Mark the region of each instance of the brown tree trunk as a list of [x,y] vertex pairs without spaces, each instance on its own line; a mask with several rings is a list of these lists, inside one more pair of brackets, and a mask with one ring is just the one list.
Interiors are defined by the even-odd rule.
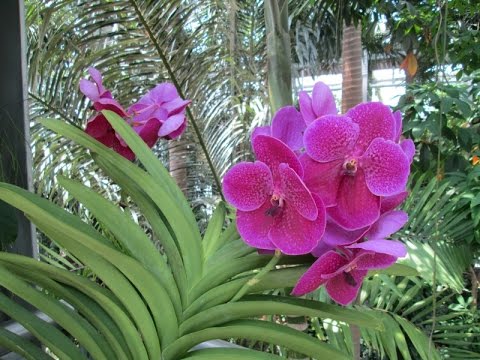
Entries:
[[344,25],[343,28],[342,53],[342,74],[343,78],[342,85],[342,113],[345,113],[347,110],[363,101],[363,88],[362,65],[362,54],[361,31],[360,23],[356,28],[353,24],[349,26]]

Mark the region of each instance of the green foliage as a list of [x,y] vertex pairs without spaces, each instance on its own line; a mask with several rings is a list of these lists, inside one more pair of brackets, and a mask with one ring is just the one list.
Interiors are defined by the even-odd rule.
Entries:
[[[45,126],[74,141],[90,151],[99,166],[125,186],[122,190],[138,203],[163,246],[164,252],[158,252],[138,225],[131,220],[129,214],[80,183],[64,178],[60,182],[66,189],[97,217],[110,232],[114,241],[73,215],[45,199],[9,184],[0,184],[0,198],[25,213],[46,236],[70,253],[95,275],[89,278],[76,275],[68,269],[12,254],[0,253],[0,285],[51,317],[62,330],[56,329],[4,295],[0,299],[0,309],[25,326],[40,342],[61,358],[82,359],[84,350],[94,359],[157,359],[204,358],[208,354],[247,359],[257,354],[247,351],[242,355],[235,349],[186,353],[194,346],[207,340],[222,338],[258,339],[303,353],[313,358],[330,357],[338,359],[348,358],[347,354],[327,343],[280,324],[253,320],[267,314],[294,314],[329,318],[374,329],[381,328],[380,322],[364,312],[295,298],[277,296],[247,295],[286,286],[293,286],[311,259],[300,257],[284,257],[281,268],[270,271],[255,284],[243,287],[271,259],[234,245],[241,243],[232,225],[223,230],[226,213],[221,204],[202,240],[193,215],[184,196],[155,156],[127,124],[115,114],[106,111],[107,118],[115,129],[136,153],[146,170],[140,168],[99,143],[75,127],[56,120],[44,121]],[[41,349],[7,333],[0,342],[12,351],[32,357]],[[246,289],[245,296],[233,301],[242,287]],[[273,356],[265,354],[258,357],[267,359]],[[213,301],[206,301],[210,295]]]

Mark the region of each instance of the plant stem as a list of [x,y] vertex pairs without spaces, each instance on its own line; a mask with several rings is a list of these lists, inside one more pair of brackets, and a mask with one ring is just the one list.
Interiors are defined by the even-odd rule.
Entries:
[[[185,98],[185,96],[175,75],[165,54],[160,46],[146,20],[138,6],[135,0],[129,0],[135,11],[140,21],[146,30],[148,35],[164,65],[168,73],[170,79],[176,88],[180,97]],[[201,147],[204,153],[219,193],[223,201],[226,201],[223,194],[220,180],[212,161],[199,127],[190,109],[187,106],[186,113],[193,127]]]
[[274,255],[264,268],[248,281],[243,285],[237,293],[229,302],[234,302],[238,300],[246,294],[250,288],[260,282],[261,279],[269,272],[275,268],[281,257],[281,252],[277,248]]

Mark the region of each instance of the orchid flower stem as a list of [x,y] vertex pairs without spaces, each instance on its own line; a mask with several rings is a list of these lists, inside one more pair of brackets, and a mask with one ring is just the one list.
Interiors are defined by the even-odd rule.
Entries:
[[245,295],[251,287],[255,285],[260,282],[263,277],[268,273],[275,268],[281,257],[281,251],[277,248],[274,255],[264,268],[260,271],[253,277],[244,284],[236,294],[229,302],[233,302],[237,301]]

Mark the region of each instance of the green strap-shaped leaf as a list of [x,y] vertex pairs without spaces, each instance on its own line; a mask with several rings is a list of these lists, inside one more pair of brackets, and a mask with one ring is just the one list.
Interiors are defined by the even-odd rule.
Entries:
[[201,312],[182,323],[180,327],[180,334],[182,335],[206,328],[223,324],[227,322],[244,318],[258,317],[264,315],[287,315],[329,318],[361,326],[382,329],[382,322],[378,320],[374,317],[358,309],[349,309],[316,301],[296,298],[278,296],[262,295],[251,295],[243,298],[244,300],[232,303],[222,304]]
[[36,346],[29,341],[7,330],[0,326],[0,346],[20,355],[24,358],[28,360],[51,360],[52,358],[45,353],[42,349]]
[[115,296],[108,290],[91,281],[86,278],[40,262],[28,257],[12,254],[0,252],[0,263],[16,272],[19,267],[29,270],[31,272],[37,272],[64,284],[68,285],[89,296],[105,310],[115,322],[122,333],[127,342],[127,346],[135,359],[146,353],[142,340],[134,324],[127,313],[127,311]]
[[195,267],[194,270],[198,272],[192,280],[198,280],[202,274],[203,262],[203,251],[200,234],[197,225],[195,217],[185,196],[163,165],[156,156],[130,125],[126,122],[118,115],[112,111],[104,110],[103,113],[112,126],[133,151],[157,184],[169,190],[173,197],[173,202],[172,207],[178,207],[183,217],[183,221],[187,227],[185,230],[189,232],[190,241],[188,241],[190,248],[186,253],[189,257],[193,256],[192,261],[196,258],[200,260],[192,263]]
[[81,203],[86,207],[113,233],[116,238],[130,253],[137,260],[156,277],[168,293],[173,305],[177,305],[177,314],[181,314],[181,303],[180,296],[170,269],[164,259],[144,232],[129,216],[112,203],[82,184],[60,177],[59,180],[60,185],[64,187]]
[[184,357],[181,359],[198,360],[264,360],[279,360],[284,358],[279,356],[263,352],[248,349],[248,348],[241,349],[225,348],[216,348],[212,349],[206,349],[198,350],[190,352]]
[[206,329],[186,335],[181,337],[164,350],[164,360],[175,360],[183,355],[194,346],[202,342],[213,339],[238,338],[250,339],[258,341],[263,341],[284,346],[294,351],[316,358],[327,358],[339,360],[348,359],[348,356],[332,347],[304,333],[285,326],[270,322],[255,320],[240,320],[225,324],[224,326],[215,327]]
[[[33,288],[27,283],[1,265],[0,267],[0,284],[7,289],[34,306],[55,320],[56,323],[67,331],[96,359],[109,359],[108,352],[106,352],[102,345],[106,345],[101,340],[94,328],[83,318],[73,310],[62,304],[57,300]],[[15,315],[10,312],[9,315],[15,319]]]
[[[264,267],[271,259],[272,255],[260,255],[255,253],[238,259],[230,259],[226,261],[222,261],[209,269],[209,270],[197,285],[192,289],[190,297],[192,299],[196,299],[209,290],[223,283],[233,277],[244,272]],[[285,265],[297,265],[306,263],[311,264],[313,260],[313,258],[309,256],[286,256],[281,258],[278,264]]]
[[64,300],[71,305],[91,323],[100,333],[100,337],[105,342],[104,346],[109,353],[109,358],[114,357],[117,359],[128,359],[129,352],[124,339],[120,331],[108,314],[106,314],[100,306],[90,298],[77,290],[71,287],[58,283],[43,275],[36,272],[32,272],[31,269],[27,269],[16,267],[15,273],[28,281],[40,286]]
[[187,282],[185,269],[181,255],[169,229],[166,226],[159,210],[154,203],[140,187],[111,163],[96,154],[91,154],[95,161],[106,173],[126,191],[141,210],[142,213],[148,221],[152,228],[156,236],[160,241],[167,256],[169,264],[178,287],[183,305],[187,302]]
[[[251,275],[243,278],[237,279],[220,285],[208,291],[195,300],[184,312],[183,319],[186,319],[196,314],[201,311],[229,301],[239,290],[245,283],[251,279]],[[250,288],[249,293],[261,292],[268,290],[294,286],[300,277],[308,268],[304,266],[274,270],[268,273],[256,284]]]
[[73,342],[56,327],[42,320],[20,305],[10,299],[1,292],[0,293],[0,310],[22,325],[34,336],[47,346],[58,356],[63,359],[85,359]]
[[[149,356],[155,359],[160,350],[159,338],[163,345],[167,345],[177,337],[178,329],[176,314],[170,299],[165,290],[152,274],[134,259],[114,250],[92,241],[81,234],[71,236],[61,232],[47,224],[35,221],[35,217],[30,217],[33,221],[46,235],[55,239],[62,237],[65,247],[71,249],[75,248],[72,252],[77,255],[83,262],[99,275],[111,289],[112,287],[110,281],[111,273],[118,269],[121,273],[117,274],[117,282],[124,275],[128,280],[138,290],[139,294],[135,294],[135,302],[139,303],[136,308],[129,308],[129,312],[138,313],[143,320],[137,323],[137,327],[142,334]],[[101,254],[102,258],[93,263],[89,264],[90,260],[85,259],[94,254]],[[80,245],[73,239],[81,239],[82,244],[88,245],[85,247]],[[123,298],[123,294],[119,291],[116,295]],[[101,268],[97,265],[102,262]],[[160,308],[158,303],[163,304]],[[123,285],[128,286],[128,282]]]
[[[175,196],[171,193],[181,193],[177,186],[173,184],[173,180],[144,143],[124,121],[112,113],[107,114],[112,119],[112,124],[131,148],[135,151],[140,147],[142,153],[148,152],[147,156],[150,162],[155,161],[159,164],[154,166],[164,169],[155,171],[156,177],[145,172],[132,163],[97,141],[79,129],[60,121],[54,120],[45,120],[41,123],[48,128],[76,142],[109,161],[143,189],[159,208],[173,230],[177,239],[182,239],[178,243],[185,266],[188,281],[191,287],[202,276],[203,260],[203,252],[200,235],[193,214],[183,196]],[[149,169],[150,165],[148,161],[144,166]],[[154,160],[149,157],[153,156]]]
[[[126,268],[126,272],[130,274],[131,266],[139,267],[136,261],[101,243],[92,238],[85,233],[72,226],[59,220],[51,214],[51,208],[57,208],[48,201],[17,187],[7,184],[0,184],[0,197],[27,214],[40,229],[60,245],[66,248],[96,273],[122,302],[129,312],[137,325],[138,330],[142,333],[143,340],[150,355],[154,357],[161,352],[154,323],[149,312],[142,299],[132,285],[117,268],[109,262],[116,261],[116,265]],[[135,274],[138,278],[137,282],[143,283],[146,279],[141,275]],[[164,309],[168,310],[168,301]],[[142,349],[135,349],[142,353]],[[141,358],[147,357],[144,353]]]
[[394,314],[393,316],[403,329],[408,336],[421,358],[425,360],[440,360],[441,358],[435,346],[423,332],[408,321],[403,318],[399,316]]
[[213,215],[209,221],[209,223],[203,238],[202,244],[203,246],[205,259],[207,260],[217,249],[221,247],[223,238],[221,236],[224,223],[225,222],[226,208],[224,203],[220,202],[217,206]]

